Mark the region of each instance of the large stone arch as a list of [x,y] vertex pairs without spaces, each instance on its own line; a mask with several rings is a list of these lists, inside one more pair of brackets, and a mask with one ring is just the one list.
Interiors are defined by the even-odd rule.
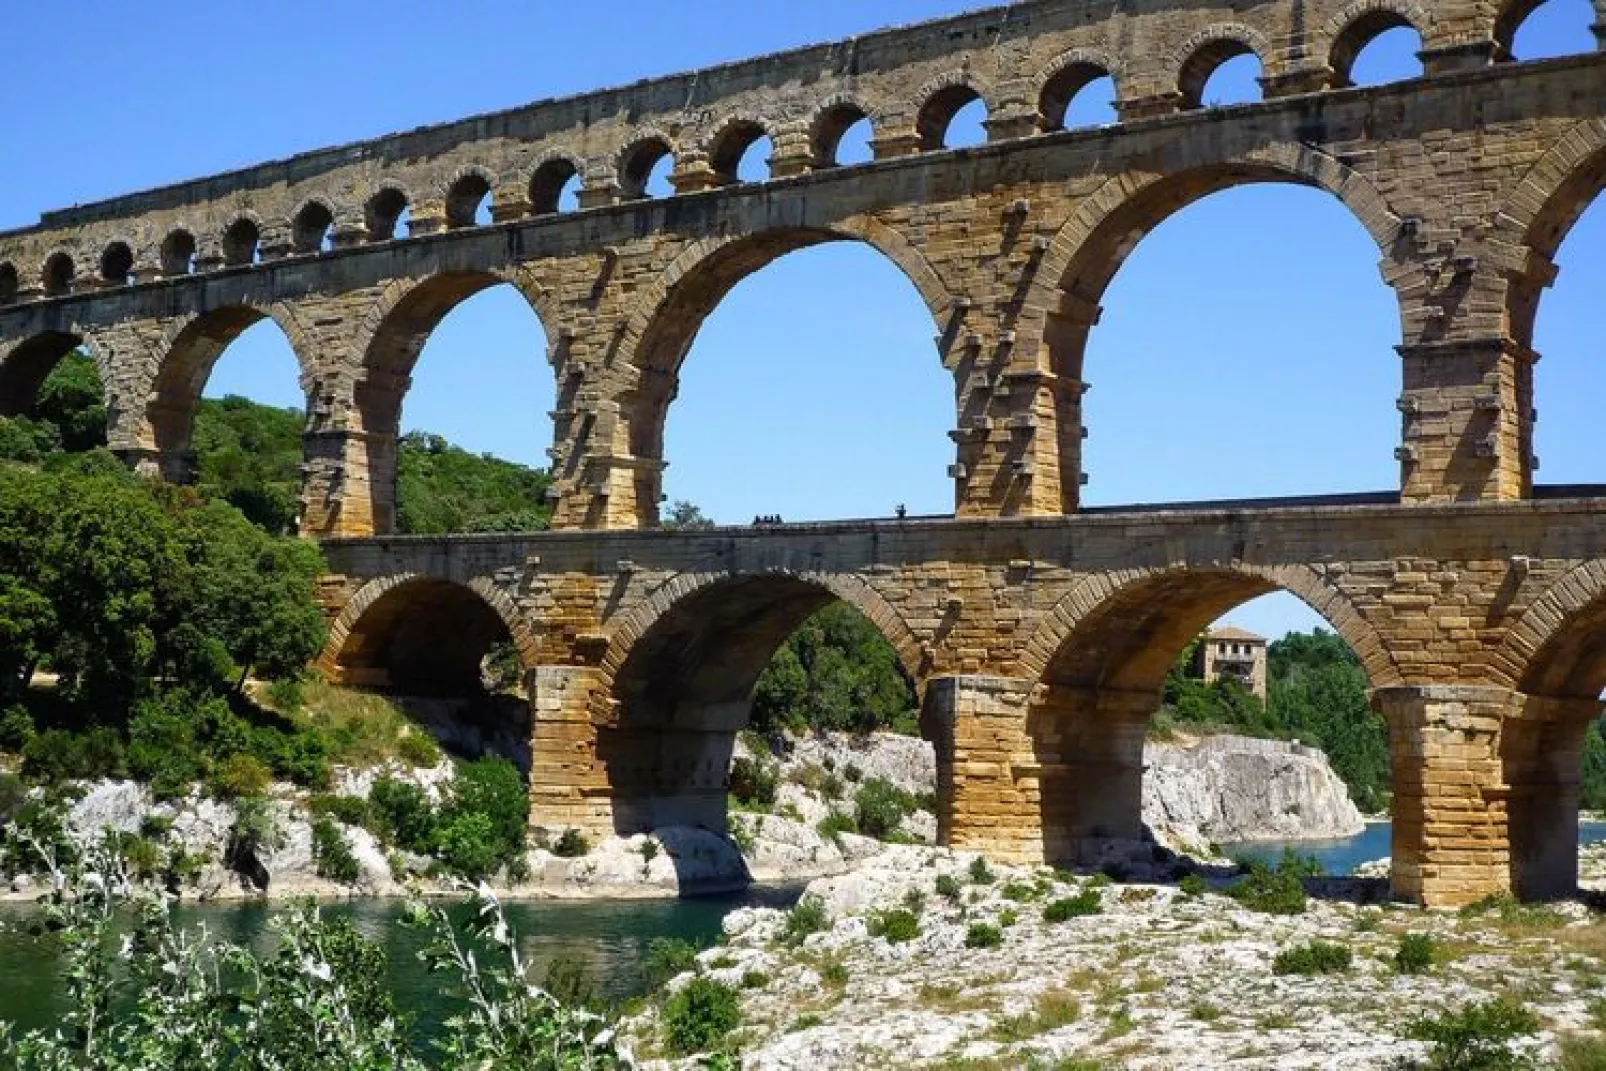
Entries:
[[38,392],[44,381],[61,360],[85,343],[84,336],[69,328],[37,332],[0,349],[0,417],[23,416],[34,406]]
[[[1534,694],[1595,698],[1606,685],[1606,561],[1596,560],[1578,564],[1547,585],[1507,630],[1502,643],[1492,657],[1489,672],[1496,682]],[[1588,642],[1593,632],[1595,643]]]
[[1415,30],[1424,44],[1429,38],[1433,22],[1430,13],[1411,0],[1354,0],[1325,23],[1314,39],[1311,52],[1326,62],[1331,72],[1331,86],[1338,87],[1351,85],[1350,72],[1357,55],[1378,35],[1394,28],[1405,27]]
[[663,436],[669,408],[676,394],[679,371],[704,321],[738,283],[789,253],[829,242],[857,240],[885,255],[915,287],[931,314],[939,335],[958,309],[958,303],[936,270],[908,237],[880,220],[861,216],[839,221],[816,220],[812,202],[804,206],[804,219],[789,225],[707,237],[687,245],[632,301],[632,309],[601,375],[616,377],[614,392],[622,401],[613,449],[636,459],[634,510],[614,505],[612,512],[636,515],[638,525],[649,525],[656,516],[662,473],[652,465],[663,459]]
[[[527,672],[539,662],[537,643],[527,620],[509,595],[487,577],[475,576],[464,582],[450,577],[414,572],[382,576],[365,583],[344,605],[331,625],[326,645],[316,664],[321,672],[333,682],[361,686],[388,686],[388,682],[379,680],[369,656],[375,649],[362,628],[373,612],[387,610],[386,603],[407,599],[410,589],[419,592],[419,605],[430,606],[430,593],[449,590],[476,598],[499,622],[511,638],[523,670]],[[444,640],[455,632],[445,622],[437,622],[436,634]],[[392,616],[407,609],[406,605],[389,607]],[[382,628],[394,622],[380,622]]]
[[1043,682],[1055,657],[1074,641],[1080,631],[1108,608],[1116,598],[1145,586],[1172,579],[1185,586],[1190,577],[1210,574],[1239,576],[1246,580],[1245,593],[1251,596],[1281,590],[1291,593],[1322,615],[1358,656],[1374,689],[1399,683],[1403,678],[1381,634],[1361,615],[1352,602],[1315,567],[1304,565],[1261,565],[1239,562],[1213,563],[1178,564],[1090,574],[1064,595],[1036,626],[1026,641],[1021,659],[1023,676],[1034,682]]
[[[1385,268],[1391,268],[1400,232],[1400,218],[1371,182],[1333,157],[1312,147],[1281,144],[1257,147],[1201,142],[1202,151],[1178,150],[1179,158],[1156,170],[1124,172],[1105,181],[1081,203],[1048,244],[1027,289],[1013,358],[1053,374],[1061,385],[1056,418],[1060,509],[1073,513],[1079,504],[1082,468],[1082,372],[1086,345],[1099,318],[1104,294],[1128,255],[1153,229],[1188,206],[1229,188],[1258,183],[1286,183],[1324,190],[1346,207],[1378,246]],[[1400,271],[1384,272],[1398,294]],[[1402,334],[1406,304],[1400,297]]]
[[[810,571],[774,570],[752,576],[789,576],[814,585],[856,609],[872,622],[892,647],[918,695],[923,691],[925,677],[929,669],[929,652],[898,611],[872,585],[856,575]],[[629,654],[631,647],[667,614],[686,599],[733,578],[733,573],[709,571],[680,574],[666,581],[609,628],[611,639],[600,663],[605,679],[611,682]]]
[[906,673],[919,682],[924,666],[919,645],[900,616],[862,580],[825,573],[776,570],[686,573],[668,580],[610,629],[613,637],[599,665],[599,687],[590,694],[597,768],[609,789],[615,831],[625,834],[671,825],[693,825],[723,831],[726,821],[728,772],[738,732],[748,724],[753,688],[777,649],[801,623],[839,598],[863,612],[892,644]]
[[138,416],[128,435],[136,451],[153,458],[160,473],[173,482],[187,482],[194,477],[191,444],[195,417],[203,391],[220,356],[248,329],[266,320],[273,322],[285,338],[297,362],[298,384],[305,395],[314,377],[314,349],[305,328],[290,308],[281,303],[263,306],[240,302],[179,317],[164,323],[156,362],[146,370],[149,377],[131,394]]

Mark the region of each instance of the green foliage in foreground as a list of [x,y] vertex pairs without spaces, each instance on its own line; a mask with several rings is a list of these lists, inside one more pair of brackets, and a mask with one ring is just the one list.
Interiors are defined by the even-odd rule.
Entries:
[[1226,894],[1248,909],[1270,914],[1292,915],[1301,914],[1306,910],[1307,899],[1301,878],[1308,872],[1306,867],[1290,857],[1286,856],[1276,869],[1269,869],[1259,862],[1251,863],[1248,875],[1226,889]]
[[1433,1016],[1424,1016],[1412,1021],[1406,1035],[1429,1044],[1428,1067],[1436,1071],[1502,1071],[1529,1066],[1529,1062],[1512,1047],[1514,1042],[1538,1032],[1541,1024],[1532,1013],[1510,1000],[1497,998]]
[[666,1045],[671,1053],[682,1056],[723,1048],[721,1043],[727,1041],[728,1035],[741,1025],[742,1015],[738,994],[731,987],[705,976],[697,976],[669,997],[663,1007],[663,1026]]
[[[186,1071],[197,1068],[249,1071],[320,1071],[333,1067],[411,1071],[435,1066],[600,1071],[625,1066],[611,1043],[607,1022],[587,1011],[565,1006],[530,980],[514,934],[495,900],[473,891],[465,927],[454,924],[445,907],[410,904],[407,923],[425,929],[432,939],[420,954],[442,983],[440,998],[459,1007],[431,1043],[416,1038],[383,988],[384,953],[344,921],[325,919],[315,907],[301,904],[274,916],[272,948],[259,951],[175,929],[166,899],[135,897],[120,857],[108,842],[93,851],[85,865],[55,870],[62,887],[45,902],[53,937],[62,947],[66,996],[59,1019],[48,1029],[0,1038],[0,1065],[30,1071],[92,1068],[101,1071]],[[117,915],[132,904],[140,917],[132,940],[117,942]]]
[[1063,922],[1072,918],[1088,916],[1103,913],[1103,904],[1101,895],[1097,888],[1087,888],[1072,896],[1056,899],[1045,906],[1043,913],[1044,921],[1052,923]]

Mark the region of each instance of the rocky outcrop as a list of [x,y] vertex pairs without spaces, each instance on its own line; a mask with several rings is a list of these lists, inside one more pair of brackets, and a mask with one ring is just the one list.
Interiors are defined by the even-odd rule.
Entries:
[[[1545,927],[1514,937],[1497,912],[1487,917],[1316,900],[1296,916],[1259,914],[1221,893],[1224,877],[1206,878],[1204,891],[1171,883],[1115,883],[1050,871],[992,865],[992,879],[975,880],[972,855],[920,846],[892,846],[846,873],[812,882],[804,895],[825,907],[825,927],[796,943],[781,939],[786,914],[765,907],[736,910],[724,919],[725,940],[699,957],[696,972],[729,986],[741,1007],[741,1027],[717,1039],[740,1052],[740,1066],[756,1071],[833,1071],[862,1068],[1040,1067],[1317,1069],[1427,1066],[1427,1044],[1410,1036],[1412,1021],[1517,992],[1543,1026],[1512,1044],[1521,1056],[1551,1067],[1559,1034],[1592,1029],[1590,1007],[1599,987],[1595,949],[1606,929],[1581,903],[1550,908]],[[659,1004],[651,1003],[621,1024],[620,1036],[646,1071],[707,1067],[698,1057],[664,1058]],[[1344,946],[1354,960],[1339,976],[1277,973],[1275,957],[1314,940]],[[1431,935],[1439,961],[1425,973],[1403,974],[1393,965],[1402,932]],[[891,908],[913,913],[918,931],[902,942],[877,936],[876,917]],[[1074,897],[1078,910],[1050,912],[1047,905]],[[691,981],[690,972],[668,983],[672,991]]]
[[1301,744],[1219,734],[1192,740],[1148,744],[1144,751],[1143,816],[1158,841],[1194,854],[1212,844],[1262,840],[1321,839],[1353,836],[1364,829],[1364,820],[1322,751]]

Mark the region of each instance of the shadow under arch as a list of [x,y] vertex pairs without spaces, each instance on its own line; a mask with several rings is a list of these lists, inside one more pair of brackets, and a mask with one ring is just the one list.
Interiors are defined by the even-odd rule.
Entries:
[[[629,451],[637,460],[662,461],[667,411],[677,392],[679,371],[705,321],[738,283],[789,253],[830,242],[860,241],[887,257],[914,286],[931,313],[938,333],[942,335],[955,310],[955,300],[935,270],[907,237],[876,220],[855,220],[826,224],[783,227],[741,235],[706,238],[687,247],[635,301],[635,311],[621,335],[615,362],[638,373],[636,385],[626,397],[623,416],[627,423]],[[655,525],[662,478],[660,469],[647,464],[637,469],[636,514],[639,527]]]
[[776,572],[683,574],[669,581],[614,628],[614,639],[602,661],[604,709],[596,710],[598,761],[612,798],[615,833],[628,835],[668,826],[694,826],[725,833],[728,772],[737,732],[747,726],[754,686],[778,649],[809,617],[840,599],[868,618],[895,649],[904,672],[918,689],[925,668],[918,643],[899,615],[867,585],[831,574]]
[[1227,611],[1258,596],[1283,589],[1295,595],[1324,616],[1359,659],[1372,688],[1398,682],[1401,676],[1374,629],[1336,588],[1307,566],[1210,565],[1160,567],[1087,578],[1061,600],[1032,636],[1022,661],[1027,679],[1035,684],[1026,712],[1025,739],[1038,780],[1042,859],[1053,865],[1077,865],[1095,857],[1102,840],[1139,840],[1143,835],[1142,806],[1143,749],[1149,722],[1162,705],[1166,673],[1189,642]]
[[1556,578],[1511,627],[1491,666],[1494,675],[1508,679],[1515,691],[1500,736],[1512,891],[1523,900],[1557,899],[1575,895],[1578,881],[1578,820],[1582,797],[1582,767],[1586,736],[1606,712],[1601,696],[1606,689],[1606,563],[1589,561]]
[[154,454],[161,476],[173,483],[189,483],[196,475],[191,444],[203,390],[220,358],[247,330],[269,319],[277,326],[295,358],[302,387],[308,382],[310,370],[306,341],[298,323],[274,309],[238,305],[221,307],[187,318],[168,331],[164,353],[144,404],[142,426],[135,435],[140,451]]
[[85,344],[82,336],[70,331],[54,330],[35,334],[0,352],[0,417],[25,416],[34,406],[40,389],[52,371],[62,360]]
[[512,641],[522,671],[528,671],[535,663],[535,639],[511,598],[483,577],[465,583],[437,576],[409,573],[378,578],[366,584],[347,602],[330,628],[329,641],[317,664],[332,683],[416,696],[456,696],[475,692],[481,687],[481,662],[492,645],[505,637]]
[[1061,392],[1057,419],[1061,509],[1073,513],[1079,505],[1082,471],[1082,403],[1084,360],[1089,339],[1102,314],[1101,301],[1118,271],[1142,239],[1175,214],[1213,194],[1252,184],[1279,183],[1318,189],[1333,195],[1365,229],[1387,264],[1400,237],[1400,219],[1369,181],[1331,156],[1306,147],[1279,146],[1236,154],[1227,148],[1218,158],[1190,161],[1170,172],[1125,175],[1109,179],[1087,198],[1049,243],[1021,306],[1045,311],[1039,329],[1050,372],[1073,389]]
[[362,436],[353,446],[366,454],[366,486],[349,488],[345,494],[367,494],[373,534],[389,534],[396,530],[397,451],[403,403],[419,358],[434,331],[448,315],[474,295],[505,284],[520,292],[546,340],[548,362],[552,340],[544,298],[518,270],[503,274],[475,271],[448,271],[417,280],[398,281],[388,286],[368,313],[363,329],[362,363],[354,390],[355,418]]

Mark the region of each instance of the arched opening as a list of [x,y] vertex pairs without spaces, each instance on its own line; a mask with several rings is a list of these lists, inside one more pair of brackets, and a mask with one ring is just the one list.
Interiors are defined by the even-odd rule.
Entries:
[[[908,277],[881,252],[828,231],[798,230],[768,233],[726,245],[686,274],[668,294],[641,336],[635,360],[648,372],[629,411],[632,454],[642,459],[669,459],[670,500],[692,500],[712,517],[734,524],[773,514],[791,520],[852,516],[890,516],[901,503],[909,513],[949,513],[955,500],[947,471],[954,448],[946,433],[955,421],[954,385],[931,351],[932,317]],[[655,520],[659,473],[648,470],[639,508],[645,525]],[[678,397],[667,455],[664,447],[669,403]]]
[[19,276],[16,268],[11,262],[2,262],[0,266],[0,306],[12,304],[18,300],[20,288]]
[[33,410],[41,385],[62,360],[82,345],[81,337],[73,333],[52,331],[36,335],[12,347],[0,363],[0,417],[26,416]]
[[978,91],[968,84],[957,83],[940,88],[928,98],[918,113],[916,127],[921,151],[961,148],[981,144],[986,141],[985,121],[988,115],[986,104]]
[[1597,21],[1597,13],[1589,0],[1510,0],[1497,17],[1494,28],[1498,59],[1523,61],[1590,53],[1600,47],[1592,28]]
[[622,154],[618,171],[620,195],[623,200],[635,200],[668,196],[674,192],[669,180],[675,164],[672,148],[666,140],[655,136],[646,138],[634,144]]
[[1178,79],[1178,89],[1181,95],[1181,106],[1183,110],[1257,102],[1263,99],[1259,78],[1262,73],[1262,61],[1247,42],[1234,38],[1217,38],[1199,47],[1182,66]]
[[133,281],[132,272],[134,259],[132,251],[126,243],[118,241],[111,244],[103,251],[100,261],[100,275],[103,282],[112,285],[125,285]]
[[440,577],[410,577],[388,587],[358,613],[342,616],[347,631],[335,630],[335,644],[320,663],[334,684],[388,694],[411,719],[426,729],[450,752],[470,759],[493,753],[509,759],[527,773],[530,767],[529,708],[523,681],[523,655],[505,616],[476,589]]
[[44,293],[48,296],[61,296],[71,292],[75,275],[75,266],[73,260],[67,253],[59,251],[50,255],[42,268],[41,283]]
[[[1501,757],[1508,794],[1506,804],[1513,893],[1525,900],[1573,897],[1578,887],[1579,811],[1606,807],[1606,737],[1602,736],[1603,694],[1606,690],[1606,600],[1590,577],[1564,576],[1552,590],[1569,587],[1565,600],[1542,600],[1513,630],[1517,636],[1527,636],[1536,617],[1543,618],[1538,627],[1551,626],[1518,670],[1517,691],[1501,733]],[[1585,604],[1568,613],[1581,593]]]
[[1061,68],[1045,83],[1039,99],[1040,125],[1045,132],[1109,124],[1118,121],[1114,106],[1117,95],[1115,84],[1109,72],[1095,63],[1073,62]]
[[385,187],[373,195],[365,205],[365,222],[369,241],[378,242],[405,239],[408,235],[407,224],[410,213],[410,203],[406,194],[397,187]]
[[[730,763],[737,733],[749,724],[757,682],[787,639],[815,614],[838,601],[838,595],[819,582],[785,573],[720,578],[693,591],[652,621],[623,653],[612,675],[611,704],[616,715],[598,732],[597,753],[612,793],[615,830],[622,836],[670,826],[696,826],[725,832]],[[881,633],[896,651],[900,638]]]
[[529,196],[532,215],[542,215],[574,211],[579,207],[579,193],[582,183],[579,168],[576,162],[566,157],[559,157],[548,161],[537,168],[531,180]]
[[854,103],[839,103],[824,110],[816,120],[812,140],[815,168],[820,169],[864,163],[873,159],[872,139],[873,131],[871,122],[866,112]]
[[203,494],[228,501],[259,526],[276,533],[293,532],[298,522],[306,399],[299,384],[302,369],[283,329],[260,309],[226,305],[189,322],[174,339],[158,372],[146,413],[143,444],[154,451],[162,476],[173,483],[194,483]]
[[299,254],[311,254],[328,251],[332,248],[332,236],[334,220],[333,212],[327,205],[319,201],[311,201],[302,207],[293,221],[292,234],[293,250]]
[[492,220],[490,208],[492,187],[489,178],[477,172],[464,175],[456,180],[448,191],[446,199],[447,226],[452,229],[488,225]]
[[188,230],[178,229],[169,233],[163,241],[160,252],[163,275],[168,276],[177,276],[191,274],[195,269],[197,246],[194,236]]
[[1334,40],[1329,59],[1333,88],[1382,84],[1422,76],[1423,69],[1419,54],[1422,48],[1421,34],[1402,13],[1385,8],[1373,8],[1354,20]]
[[1543,359],[1518,362],[1518,405],[1528,410],[1532,446],[1525,451],[1533,458],[1533,481],[1552,485],[1597,484],[1606,479],[1597,448],[1598,419],[1593,402],[1606,387],[1606,367],[1599,361],[1600,295],[1606,283],[1606,177],[1606,150],[1600,150],[1573,170],[1534,217],[1525,236],[1529,263],[1538,266],[1533,276],[1511,282],[1507,330],[1518,347],[1531,350]]
[[727,125],[714,139],[710,147],[709,160],[719,185],[727,185],[739,182],[760,182],[770,179],[770,158],[773,154],[773,145],[762,124],[749,120],[737,120]]
[[[1024,728],[1039,784],[1024,786],[1025,797],[1038,799],[1043,858],[1053,865],[1096,866],[1125,858],[1151,859],[1151,834],[1182,856],[1215,854],[1211,844],[1228,836],[1206,801],[1221,786],[1178,783],[1180,770],[1197,770],[1199,763],[1178,765],[1170,754],[1205,747],[1222,754],[1266,754],[1262,772],[1279,767],[1278,784],[1265,783],[1266,798],[1299,798],[1299,788],[1321,773],[1300,748],[1321,747],[1356,801],[1369,809],[1387,806],[1391,781],[1387,727],[1369,707],[1368,693],[1378,675],[1388,675],[1369,630],[1352,616],[1274,641],[1232,626],[1224,616],[1279,588],[1280,570],[1254,571],[1206,567],[1159,571],[1127,581],[1112,581],[1093,608],[1077,614],[1058,641],[1034,689]],[[1263,831],[1288,840],[1343,820],[1350,835],[1360,831],[1359,813],[1301,816],[1269,807],[1258,818]],[[1289,578],[1304,599],[1324,596],[1318,581]],[[1179,791],[1192,798],[1178,808],[1174,798]],[[1242,736],[1270,742],[1245,747]],[[1092,596],[1079,593],[1069,598],[1084,605]],[[1161,828],[1146,831],[1146,816]]]
[[[344,494],[366,496],[375,534],[529,530],[544,527],[549,511],[544,454],[551,441],[550,411],[558,409],[545,329],[524,294],[495,275],[451,272],[421,282],[389,310],[370,344],[357,394],[367,477],[365,486],[349,480]],[[475,482],[478,495],[463,495],[458,482]]]
[[1153,184],[1107,215],[1082,242],[1061,282],[1060,308],[1049,318],[1047,336],[1052,366],[1062,379],[1083,383],[1082,393],[1065,400],[1059,445],[1063,501],[1091,505],[1383,491],[1397,485],[1399,312],[1395,296],[1377,273],[1378,248],[1353,211],[1303,177],[1279,169],[1234,167],[1184,172]]
[[252,219],[242,217],[230,225],[223,236],[222,247],[223,258],[225,266],[239,266],[259,263],[261,258],[260,247],[260,228]]

